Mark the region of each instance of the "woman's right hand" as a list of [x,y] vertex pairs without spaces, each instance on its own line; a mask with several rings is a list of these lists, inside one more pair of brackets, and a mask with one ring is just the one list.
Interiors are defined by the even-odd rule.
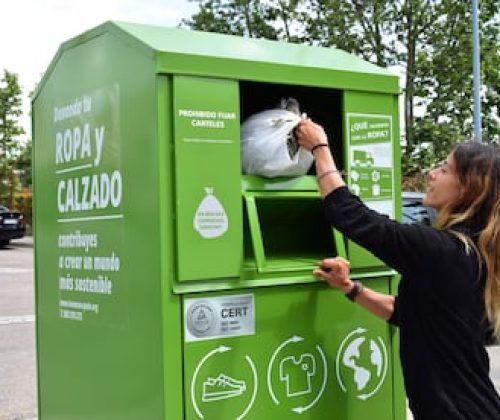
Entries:
[[337,257],[335,258],[330,258],[324,259],[318,263],[319,268],[314,270],[313,269],[313,274],[324,279],[330,286],[341,290],[345,293],[347,293],[353,288],[353,283],[349,277],[350,270],[348,261],[341,257]]

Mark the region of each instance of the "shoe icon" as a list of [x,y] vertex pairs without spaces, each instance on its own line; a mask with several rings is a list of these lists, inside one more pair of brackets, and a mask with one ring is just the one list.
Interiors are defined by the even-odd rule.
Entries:
[[206,381],[203,382],[202,402],[208,402],[232,398],[241,395],[246,389],[246,385],[245,381],[232,378],[222,373],[221,372],[217,378],[208,377]]

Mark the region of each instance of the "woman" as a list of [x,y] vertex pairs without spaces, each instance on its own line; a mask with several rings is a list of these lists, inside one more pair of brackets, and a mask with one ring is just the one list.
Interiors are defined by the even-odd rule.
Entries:
[[326,136],[321,126],[306,119],[297,128],[298,144],[314,153],[318,182],[330,223],[352,240],[370,251],[402,275],[397,297],[379,293],[350,280],[348,262],[339,258],[329,258],[322,261],[314,274],[324,279],[332,286],[341,290],[351,299],[379,317],[400,327],[400,354],[406,390],[411,409],[416,419],[500,419],[500,398],[489,377],[489,359],[483,344],[488,326],[492,325],[496,336],[500,336],[500,148],[476,143],[461,143],[455,147],[442,165],[429,173],[427,190],[424,204],[439,211],[434,227],[400,224],[367,208],[360,200],[348,191],[331,155]]

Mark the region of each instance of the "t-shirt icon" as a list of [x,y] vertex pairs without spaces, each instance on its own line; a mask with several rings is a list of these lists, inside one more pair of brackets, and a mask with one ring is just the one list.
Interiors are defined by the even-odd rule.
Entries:
[[314,356],[308,353],[307,353],[301,355],[298,359],[293,356],[289,356],[283,359],[280,363],[280,380],[286,382],[286,392],[288,397],[296,396],[311,393],[311,379],[315,374],[316,369]]

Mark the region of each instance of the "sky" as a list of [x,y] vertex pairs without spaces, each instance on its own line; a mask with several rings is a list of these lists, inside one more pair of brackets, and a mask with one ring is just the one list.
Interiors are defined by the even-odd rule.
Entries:
[[186,0],[0,0],[0,79],[3,78],[4,69],[17,74],[23,94],[23,116],[20,121],[26,133],[24,138],[31,138],[29,93],[33,90],[63,42],[109,20],[117,20],[165,26],[177,26],[183,18],[188,18],[197,11],[197,4]]

